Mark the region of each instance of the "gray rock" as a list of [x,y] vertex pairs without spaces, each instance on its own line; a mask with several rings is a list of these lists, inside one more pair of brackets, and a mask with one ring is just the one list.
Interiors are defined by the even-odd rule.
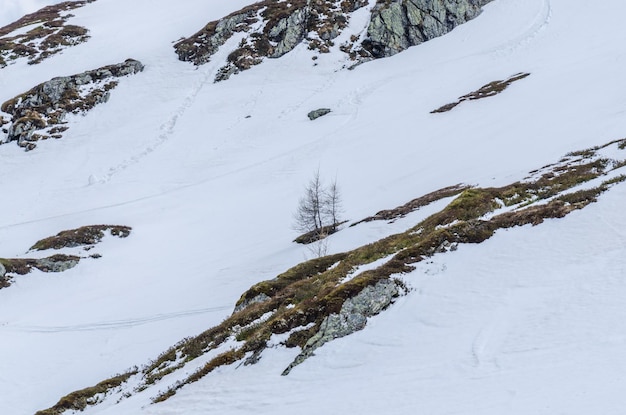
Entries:
[[[4,142],[17,141],[20,146],[29,149],[34,148],[33,139],[34,132],[50,125],[60,123],[68,112],[77,113],[87,111],[95,106],[108,100],[110,96],[109,89],[115,88],[116,83],[114,79],[143,71],[144,67],[142,63],[136,60],[129,59],[122,63],[108,66],[70,76],[54,78],[35,87],[23,94],[2,104],[2,110],[12,115],[12,122],[7,131],[7,136]],[[85,92],[80,88],[98,81],[105,81],[101,88]]]
[[372,10],[372,15],[368,30],[368,36],[361,46],[375,58],[391,56],[404,50],[411,46],[417,45],[434,38],[446,34],[457,26],[474,18],[480,13],[480,8],[492,0],[393,0],[377,3]]
[[259,303],[267,301],[271,299],[272,298],[263,293],[262,293],[249,300],[244,301],[236,306],[233,312],[233,314],[238,312],[244,309],[250,305],[255,303]]
[[258,10],[254,8],[244,12],[231,15],[224,18],[217,22],[213,22],[192,37],[181,41],[174,45],[177,54],[180,60],[185,61],[191,61],[196,65],[200,65],[209,62],[211,56],[217,52],[219,48],[229,39],[233,36],[236,28],[254,17]]
[[392,303],[394,298],[400,295],[401,290],[398,284],[392,280],[383,280],[372,286],[366,287],[356,296],[345,301],[339,313],[327,316],[321,324],[318,332],[307,341],[302,351],[296,358],[284,371],[281,375],[287,375],[295,367],[311,356],[317,348],[334,339],[346,336],[364,328],[367,322],[367,318],[378,314]]
[[319,108],[321,109],[314,110],[308,113],[307,115],[310,120],[314,120],[325,115],[329,114],[332,110],[328,108]]
[[277,58],[282,56],[294,49],[304,38],[307,31],[307,21],[310,13],[308,7],[306,7],[296,11],[287,17],[282,19],[270,30],[269,35],[270,40],[273,40],[278,42],[273,51],[268,57]]
[[2,263],[0,263],[0,278],[3,278],[6,274],[6,269]]
[[35,267],[45,272],[63,272],[76,266],[79,262],[79,258],[75,257],[58,255],[59,256],[55,256],[36,260],[36,264]]

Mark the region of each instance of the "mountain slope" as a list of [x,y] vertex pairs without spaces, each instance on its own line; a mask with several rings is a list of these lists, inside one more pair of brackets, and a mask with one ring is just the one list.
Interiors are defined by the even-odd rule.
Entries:
[[[618,87],[624,71],[621,2],[610,0],[603,11],[576,0],[494,0],[479,17],[438,38],[394,56],[342,71],[346,56],[322,53],[315,62],[304,46],[217,84],[212,83],[228,52],[199,67],[177,60],[173,42],[247,5],[250,1],[132,1],[99,0],[75,11],[72,23],[90,29],[90,40],[34,66],[21,61],[0,70],[0,99],[4,102],[53,77],[74,74],[135,58],[146,66],[142,73],[121,80],[109,100],[83,116],[67,117],[70,128],[61,140],[40,142],[36,150],[26,153],[13,145],[0,145],[0,166],[7,209],[0,219],[0,256],[20,258],[37,239],[88,224],[109,223],[132,226],[134,232],[122,243],[105,240],[99,247],[102,259],[85,262],[62,274],[33,273],[0,292],[1,353],[0,404],[3,413],[28,414],[55,404],[60,397],[152,359],[185,336],[193,336],[227,318],[240,294],[256,283],[276,276],[310,255],[306,247],[293,244],[292,213],[309,178],[318,168],[324,177],[337,177],[344,194],[345,217],[355,221],[448,185],[463,183],[485,187],[505,185],[523,179],[528,171],[559,160],[566,153],[599,145],[624,137],[623,97]],[[432,413],[618,413],[624,357],[620,302],[623,295],[623,185],[616,185],[589,206],[562,219],[496,233],[493,239],[427,260],[403,278],[412,291],[354,335],[327,344],[286,378],[279,375],[297,353],[269,350],[256,366],[227,367],[185,388],[161,405],[130,399],[117,406],[87,409],[94,413],[219,413],[353,411],[405,413],[419,407]],[[355,231],[344,230],[329,238],[329,253],[342,252],[411,227],[430,210],[386,226],[374,222]],[[494,97],[464,103],[443,115],[430,112],[485,84],[522,72],[532,74]],[[312,123],[305,114],[323,106],[333,111]]]

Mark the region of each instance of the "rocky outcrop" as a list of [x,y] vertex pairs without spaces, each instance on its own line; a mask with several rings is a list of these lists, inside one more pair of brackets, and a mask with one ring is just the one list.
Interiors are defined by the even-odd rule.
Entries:
[[[29,64],[36,64],[68,47],[74,46],[89,40],[88,30],[83,27],[65,24],[73,16],[67,12],[93,2],[96,0],[63,1],[58,4],[45,7],[31,14],[26,15],[17,21],[0,29],[0,68],[20,58],[27,58]],[[30,26],[38,24],[25,33],[11,34],[19,29]]]
[[[196,34],[179,42],[175,46],[179,59],[199,65],[206,63],[232,37],[239,32],[245,35],[228,56],[226,64],[219,69],[214,81],[222,81],[237,73],[260,63],[266,58],[278,58],[293,50],[298,44],[305,43],[310,50],[320,53],[329,52],[335,40],[348,25],[351,13],[368,5],[368,0],[295,0],[290,2],[279,0],[265,0],[249,6],[219,20],[211,22]],[[455,27],[477,16],[482,6],[492,0],[380,0],[373,6],[365,40],[356,32],[338,48],[357,63],[376,58],[386,57],[446,33]]]
[[[40,240],[31,247],[29,252],[53,249],[66,249],[82,247],[83,251],[89,251],[105,237],[105,233],[122,238],[129,236],[132,229],[128,226],[110,225],[92,225],[70,230],[63,231],[54,236]],[[36,269],[47,273],[51,272],[60,273],[75,267],[83,259],[87,257],[80,253],[75,255],[57,254],[42,258],[0,258],[0,289],[10,286],[14,277],[27,274]],[[88,258],[100,258],[101,254],[89,254]]]
[[8,259],[0,258],[0,289],[9,287],[15,275],[25,275],[36,269],[47,273],[52,272],[56,273],[63,272],[76,266],[79,262],[81,258],[77,256],[57,254],[46,258],[36,259],[30,259],[18,258]]
[[105,232],[109,232],[112,235],[121,238],[125,238],[130,235],[132,228],[127,226],[113,225],[90,225],[70,230],[60,231],[57,235],[43,239],[35,243],[30,249],[30,251],[38,251],[50,249],[54,249],[71,248],[83,246],[90,248],[99,243],[105,236]]
[[[107,101],[111,90],[116,87],[118,83],[117,78],[137,73],[143,70],[144,66],[138,61],[129,59],[122,63],[112,65],[70,76],[53,78],[6,102],[1,107],[2,111],[12,116],[6,137],[0,144],[15,141],[22,147],[32,151],[36,146],[35,141],[50,138],[60,138],[62,132],[68,129],[63,125],[65,116],[69,113],[78,114],[87,112],[96,105]],[[41,133],[35,132],[43,129]]]
[[263,293],[260,293],[260,294],[250,299],[246,299],[240,303],[236,304],[236,305],[232,314],[237,313],[243,310],[252,304],[261,303],[271,300],[271,297]]
[[393,55],[413,46],[443,35],[449,32],[457,26],[470,20],[478,15],[482,6],[490,2],[492,0],[379,0],[373,9],[367,37],[362,44],[363,49],[373,58],[380,58]]
[[175,48],[180,60],[192,62],[197,65],[205,64],[235,33],[246,33],[239,44],[229,55],[226,64],[219,71],[215,80],[219,81],[227,79],[234,74],[258,64],[265,58],[278,58],[293,50],[299,43],[306,42],[309,48],[323,53],[328,51],[334,40],[348,24],[349,13],[367,5],[367,0],[298,0],[289,2],[274,0],[265,0],[249,6],[219,20],[208,23],[203,29],[194,35],[177,43]]
[[282,375],[287,375],[293,368],[301,363],[313,354],[315,350],[326,343],[335,339],[349,335],[364,328],[367,322],[367,318],[378,314],[390,305],[396,297],[400,295],[402,288],[396,280],[383,280],[372,286],[365,287],[360,293],[344,302],[339,313],[329,315],[323,320],[317,333],[307,341],[301,352],[291,364],[283,371]]

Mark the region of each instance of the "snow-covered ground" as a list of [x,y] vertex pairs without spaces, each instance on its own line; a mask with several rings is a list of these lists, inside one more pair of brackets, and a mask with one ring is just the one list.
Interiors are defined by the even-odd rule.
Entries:
[[[75,11],[71,23],[89,28],[92,39],[32,67],[21,61],[0,70],[0,103],[54,76],[68,75],[133,58],[145,63],[145,72],[121,80],[108,101],[84,116],[72,117],[63,139],[41,142],[34,151],[25,152],[13,143],[0,146],[0,173],[4,208],[0,220],[0,257],[21,257],[36,240],[78,226],[103,223],[133,226],[128,239],[108,238],[95,249],[103,258],[83,260],[76,268],[59,274],[31,273],[0,292],[0,414],[25,415],[52,406],[62,396],[148,361],[179,340],[213,326],[229,315],[240,294],[255,282],[272,278],[311,254],[306,248],[293,243],[292,215],[305,184],[316,171],[341,185],[346,218],[355,221],[442,187],[462,183],[496,187],[522,179],[531,170],[557,161],[568,152],[603,144],[626,135],[626,97],[621,87],[626,69],[626,27],[621,23],[626,4],[618,0],[606,0],[600,8],[581,0],[493,0],[480,16],[446,35],[392,57],[345,70],[339,54],[322,55],[314,64],[305,46],[213,85],[220,58],[198,68],[177,60],[171,44],[206,24],[248,4],[251,0],[132,0],[99,0]],[[622,213],[626,187],[619,184],[586,209],[541,225],[500,231],[489,241],[432,258],[404,277],[412,291],[354,335],[329,343],[285,378],[279,375],[297,351],[269,350],[256,366],[220,369],[161,404],[148,406],[145,398],[124,400],[119,406],[89,409],[86,413],[135,414],[326,413],[535,414],[621,414],[626,370],[625,246],[626,222]],[[390,226],[375,222],[339,232],[329,239],[330,252],[346,250],[415,225],[422,212]],[[464,103],[444,115],[429,112],[487,83],[521,72],[532,73],[494,98]],[[55,2],[0,1],[0,25],[42,5]],[[334,112],[311,123],[305,114],[323,106]]]
[[27,14],[31,13],[45,6],[58,3],[52,0],[0,0],[0,27],[7,25]]

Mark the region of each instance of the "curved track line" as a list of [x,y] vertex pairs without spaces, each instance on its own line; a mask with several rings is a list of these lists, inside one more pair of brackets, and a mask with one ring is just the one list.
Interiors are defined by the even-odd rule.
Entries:
[[79,332],[90,331],[94,331],[129,328],[166,320],[183,318],[185,317],[222,311],[232,308],[232,306],[224,306],[193,310],[154,315],[145,317],[120,320],[116,320],[84,324],[61,326],[55,326],[15,325],[8,323],[0,326],[2,330],[18,332],[43,333]]
[[489,51],[484,51],[477,54],[490,53],[500,55],[506,55],[511,53],[520,48],[529,44],[542,32],[548,27],[551,21],[553,12],[552,7],[551,0],[544,0],[541,9],[532,20],[532,23],[518,36],[513,39],[499,45]]
[[[211,181],[247,170],[288,155],[295,151],[301,150],[305,147],[316,146],[312,143],[307,145],[282,153],[271,158],[234,169],[193,183],[185,184],[167,191],[117,203],[91,208],[0,226],[3,229],[46,221],[104,209],[108,209],[132,204],[202,185]],[[138,162],[168,140],[173,135],[177,121],[193,104],[208,80],[209,83],[215,67],[208,67],[202,78],[173,115],[160,127],[163,131],[153,145],[110,170],[102,181],[104,183],[108,181],[117,173]],[[552,9],[551,0],[542,0],[542,7],[523,34],[512,40],[490,49],[439,62],[441,64],[457,61],[473,56],[487,54],[497,54],[506,51],[512,51],[530,42],[549,25],[552,15]],[[355,102],[359,104],[376,91],[394,80],[404,77],[414,77],[416,73],[424,71],[411,69],[392,77],[381,78],[376,85],[358,88],[349,95],[348,102]],[[293,108],[288,108],[283,116],[296,110]],[[312,93],[311,97],[320,92],[319,90]],[[326,82],[331,84],[336,81]]]
[[212,70],[207,70],[201,79],[193,88],[191,92],[185,98],[182,103],[170,117],[167,121],[162,124],[159,128],[161,132],[153,142],[148,145],[140,152],[123,161],[114,167],[109,168],[109,170],[98,182],[103,184],[109,182],[113,176],[131,166],[140,162],[145,157],[169,140],[174,134],[176,125],[179,120],[193,104],[204,87],[206,83],[210,82]]

